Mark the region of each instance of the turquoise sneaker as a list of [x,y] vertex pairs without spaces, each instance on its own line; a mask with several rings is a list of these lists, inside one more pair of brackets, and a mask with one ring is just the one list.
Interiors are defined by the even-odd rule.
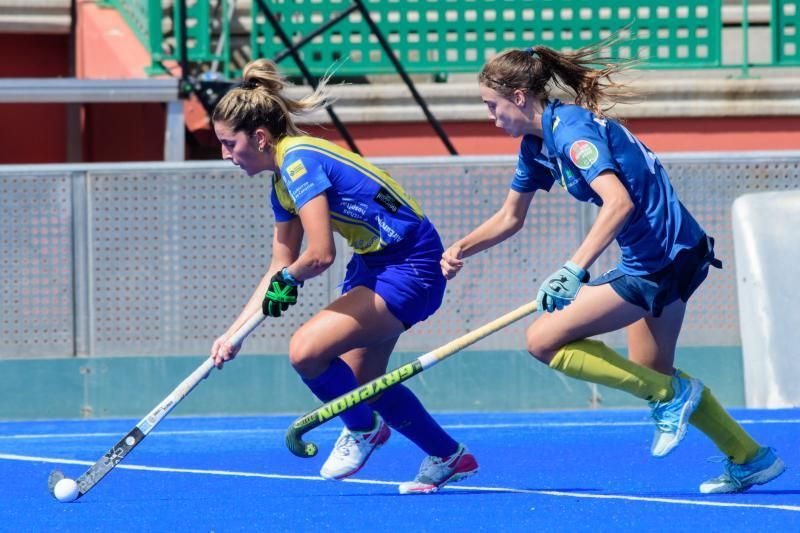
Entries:
[[656,457],[664,457],[676,448],[685,435],[690,417],[699,405],[704,387],[703,383],[697,379],[672,376],[672,385],[674,392],[674,398],[667,402],[650,402],[651,415],[657,425],[651,448],[651,454]]
[[700,492],[704,494],[727,493],[733,493],[744,492],[754,485],[761,485],[769,482],[781,475],[787,469],[781,458],[777,456],[773,449],[768,447],[762,447],[752,460],[744,464],[736,464],[728,460],[725,465],[724,473],[718,477],[703,482],[700,486]]

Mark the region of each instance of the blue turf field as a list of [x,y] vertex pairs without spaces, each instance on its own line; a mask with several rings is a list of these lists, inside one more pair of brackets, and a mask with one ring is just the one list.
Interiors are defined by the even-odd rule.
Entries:
[[114,470],[81,500],[70,504],[56,502],[46,489],[48,473],[57,466],[73,479],[82,473],[135,425],[136,420],[0,422],[0,468],[6,485],[0,507],[1,531],[375,531],[398,530],[429,531],[773,531],[800,531],[800,485],[796,468],[800,461],[800,410],[733,410],[734,414],[760,442],[774,446],[790,468],[781,478],[743,494],[704,496],[697,492],[698,483],[721,472],[722,465],[706,460],[720,453],[693,427],[682,444],[670,457],[655,460],[648,455],[652,428],[645,411],[598,411],[490,414],[445,414],[437,417],[457,439],[467,444],[480,462],[481,473],[432,496],[399,496],[396,484],[414,477],[423,454],[397,433],[352,480],[340,483],[319,479],[318,471],[341,426],[337,419],[306,435],[321,446],[320,456],[310,459],[295,458],[283,445],[283,435],[291,417],[213,418],[168,418]]

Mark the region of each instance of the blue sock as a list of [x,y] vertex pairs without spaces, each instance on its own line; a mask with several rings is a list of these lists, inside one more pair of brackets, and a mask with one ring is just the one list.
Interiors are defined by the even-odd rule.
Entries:
[[412,391],[403,385],[399,384],[387,390],[372,406],[390,427],[398,431],[418,446],[428,455],[438,457],[446,457],[456,452],[459,446],[430,415]]
[[[358,387],[358,383],[352,370],[342,359],[336,358],[331,363],[328,369],[319,376],[309,380],[303,379],[304,382],[315,395],[323,402],[327,402]],[[342,413],[341,417],[347,428],[353,431],[367,431],[373,429],[375,422],[374,411],[367,403],[361,403]]]

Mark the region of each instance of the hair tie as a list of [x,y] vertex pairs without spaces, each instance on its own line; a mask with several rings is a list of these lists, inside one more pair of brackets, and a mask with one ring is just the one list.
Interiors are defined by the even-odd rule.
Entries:
[[254,89],[258,87],[258,82],[254,80],[250,79],[242,81],[239,85],[239,87],[246,90],[250,90]]
[[529,47],[525,49],[524,48],[524,52],[534,59],[538,59],[540,58],[539,54],[535,51],[533,47]]

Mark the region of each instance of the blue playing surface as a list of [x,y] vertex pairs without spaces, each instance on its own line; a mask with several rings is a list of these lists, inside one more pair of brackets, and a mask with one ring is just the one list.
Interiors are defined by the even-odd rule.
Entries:
[[691,427],[682,445],[668,458],[654,459],[648,454],[653,428],[645,411],[596,411],[482,414],[472,413],[443,414],[436,417],[456,439],[468,445],[480,463],[480,474],[433,495],[400,496],[396,484],[413,478],[424,455],[402,436],[396,433],[354,478],[343,482],[324,481],[317,473],[341,427],[337,419],[305,435],[320,446],[320,455],[311,459],[296,458],[283,446],[284,431],[294,417],[168,418],[113,471],[80,500],[69,504],[57,502],[47,491],[47,474],[56,467],[75,479],[130,430],[138,420],[0,422],[0,466],[5,484],[0,507],[0,531],[373,531],[399,530],[420,531],[783,531],[798,530],[800,522],[800,486],[795,468],[800,462],[800,410],[732,410],[733,414],[760,443],[774,447],[790,467],[780,479],[738,495],[700,495],[698,483],[722,472],[722,464],[706,460],[720,453],[699,431]]

